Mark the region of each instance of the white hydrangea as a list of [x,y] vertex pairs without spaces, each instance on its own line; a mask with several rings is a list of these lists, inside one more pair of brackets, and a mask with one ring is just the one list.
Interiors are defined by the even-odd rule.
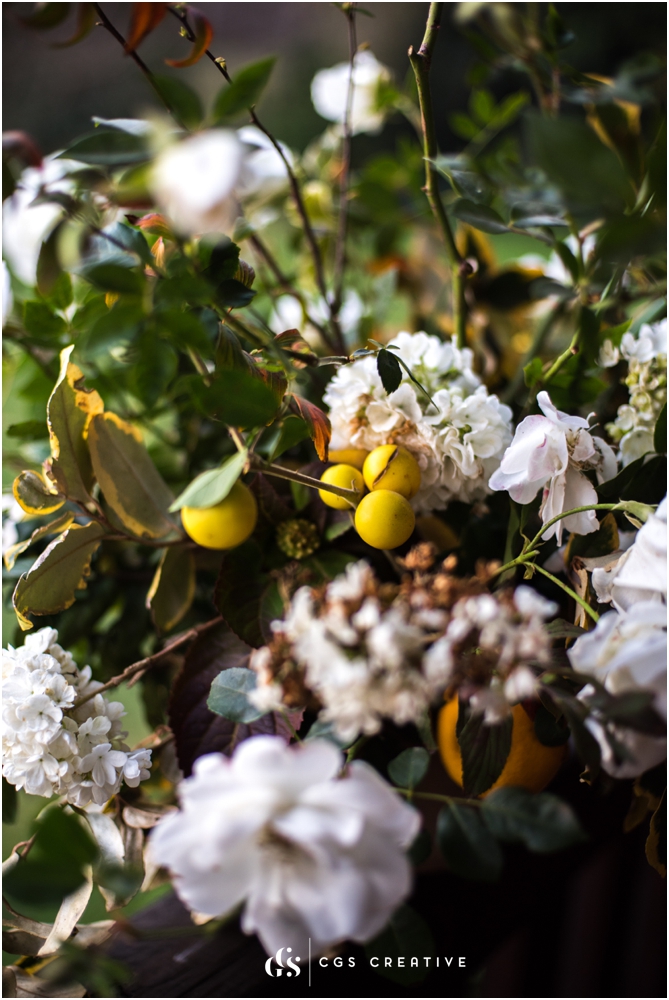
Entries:
[[619,407],[615,421],[607,426],[607,431],[613,440],[619,445],[621,462],[624,467],[649,452],[654,451],[654,430],[659,414],[667,400],[667,319],[657,323],[642,325],[636,338],[630,331],[624,334],[621,342],[620,353],[628,363],[628,374],[624,381],[630,391],[629,403],[623,404]]
[[370,450],[382,444],[395,443],[403,445],[414,455],[421,469],[421,487],[411,503],[418,512],[444,509],[452,499],[472,502],[490,493],[487,483],[511,439],[511,410],[488,392],[472,369],[473,353],[467,348],[459,349],[452,343],[421,332],[412,335],[402,331],[390,344],[434,400],[435,408],[407,375],[394,393],[386,394],[377,371],[375,357],[367,357],[340,368],[327,387],[324,399],[330,410],[333,449],[356,447]]
[[[610,611],[600,618],[595,629],[579,637],[567,653],[575,671],[594,677],[615,696],[637,691],[648,692],[653,696],[652,706],[665,721],[667,713],[667,609],[664,603],[643,601],[634,604],[625,612]],[[598,740],[602,751],[602,766],[612,776],[621,778],[634,777],[653,767],[666,758],[666,740],[619,725],[604,724],[595,710],[585,722]],[[624,751],[624,759],[617,759],[606,731]],[[590,685],[579,696],[587,703],[594,692]]]
[[[379,94],[381,87],[391,81],[391,72],[380,63],[370,51],[364,50],[357,53],[354,60],[353,77],[353,96],[351,114],[351,130],[353,134],[365,132],[376,133],[380,131],[385,118],[385,111],[379,105]],[[314,77],[311,87],[312,101],[317,112],[324,118],[330,121],[341,124],[345,119],[351,70],[349,63],[342,63],[330,68],[321,70]]]
[[245,902],[241,925],[245,933],[257,933],[269,955],[283,949],[296,962],[308,960],[309,939],[315,956],[347,939],[363,943],[378,934],[410,890],[411,875],[405,852],[415,838],[420,824],[419,817],[366,762],[352,761],[342,777],[343,756],[330,741],[316,740],[288,746],[278,737],[258,736],[242,742],[230,760],[221,754],[204,755],[195,763],[194,774],[179,786],[181,810],[162,819],[150,837],[150,853],[155,862],[172,870],[176,891],[189,908],[210,916],[223,916]]
[[[149,777],[151,750],[131,751],[123,741],[127,734],[121,731],[121,718],[126,714],[121,702],[110,702],[101,694],[93,694],[102,684],[91,680],[90,666],[79,670],[72,656],[59,645],[57,630],[44,628],[27,636],[23,647],[3,649],[3,733],[2,737],[3,757],[2,773],[9,783],[31,794],[49,797],[54,794],[65,795],[68,801],[81,807],[94,803],[101,806],[118,791],[123,780],[132,787]],[[91,698],[76,708],[77,700],[92,694]]]
[[219,232],[229,232],[237,215],[235,188],[240,178],[244,159],[244,147],[234,130],[212,129],[167,146],[156,158],[150,175],[150,186],[157,203],[178,233],[188,236]]

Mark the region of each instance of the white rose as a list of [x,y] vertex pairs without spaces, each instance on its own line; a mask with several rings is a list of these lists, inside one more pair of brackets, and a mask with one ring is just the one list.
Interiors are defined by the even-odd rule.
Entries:
[[187,236],[211,232],[225,232],[232,227],[237,213],[234,191],[243,165],[244,149],[235,132],[228,130],[214,129],[196,135],[169,146],[156,158],[151,175],[151,188],[159,206],[179,233]]
[[198,759],[193,775],[180,785],[181,811],[162,820],[151,835],[150,852],[155,861],[173,871],[176,891],[190,908],[212,916],[227,914],[243,902],[242,930],[257,934],[269,954],[281,948],[292,948],[294,960],[307,958],[309,936],[315,955],[346,939],[363,942],[378,934],[410,889],[410,868],[404,852],[419,831],[420,819],[367,763],[354,761],[343,778],[339,778],[343,757],[333,744],[321,739],[287,747],[280,738],[260,736],[242,742],[231,759],[216,753]]
[[[543,391],[537,395],[537,402],[544,414],[526,417],[517,428],[512,442],[505,452],[499,467],[490,478],[489,486],[494,491],[506,490],[515,501],[521,504],[528,504],[541,488],[543,496],[540,512],[544,524],[564,511],[597,503],[596,491],[582,470],[594,468],[599,483],[616,475],[617,467],[613,451],[602,439],[593,437],[588,431],[588,421],[583,418],[569,415],[556,409],[547,392]],[[544,538],[555,536],[560,545],[563,529],[579,534],[586,534],[599,530],[595,511],[586,511],[563,518],[544,534]]]
[[[354,60],[353,83],[354,88],[351,115],[351,130],[353,134],[364,132],[377,133],[383,125],[385,114],[378,106],[378,97],[380,86],[390,81],[391,77],[390,71],[376,60],[374,55],[368,51],[357,52]],[[350,70],[350,63],[342,63],[330,68],[319,71],[312,80],[311,91],[312,100],[316,111],[324,118],[335,123],[343,123],[345,119],[349,84]]]

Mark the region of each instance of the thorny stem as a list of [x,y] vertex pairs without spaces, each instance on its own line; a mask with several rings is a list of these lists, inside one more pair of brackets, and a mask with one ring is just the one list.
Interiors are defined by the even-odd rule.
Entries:
[[432,211],[440,228],[451,267],[455,340],[459,347],[464,345],[466,334],[465,265],[457,248],[453,234],[439,191],[438,174],[432,162],[438,153],[429,81],[430,65],[439,30],[443,3],[431,3],[423,40],[418,51],[411,46],[409,50],[409,59],[414,72],[418,94],[422,128],[425,166],[425,192]]
[[115,687],[133,678],[154,666],[158,661],[171,652],[196,638],[205,631],[222,621],[222,616],[217,617],[190,629],[182,635],[176,638],[161,650],[129,666],[120,674],[116,676],[89,694],[78,699],[71,708],[76,709],[87,702],[98,694]]
[[[260,122],[253,107],[249,111],[252,122],[269,140],[280,157],[286,169],[292,194],[312,257],[317,285],[324,300],[330,307],[333,342],[329,337],[325,338],[330,349],[339,350],[343,353],[345,349],[342,333],[329,301],[325,279],[321,252],[309,218],[296,175],[281,145],[271,132]],[[205,54],[229,83],[233,83],[227,68],[224,59],[215,57],[208,48]],[[169,6],[169,10],[181,23],[186,30],[189,40],[193,41],[195,37],[185,12]]]
[[346,247],[348,200],[348,189],[350,170],[352,131],[351,122],[354,93],[354,72],[357,43],[355,19],[355,3],[351,3],[344,10],[348,25],[349,59],[349,79],[343,129],[342,161],[340,174],[338,226],[335,249],[334,280],[334,297],[332,303],[332,311],[334,316],[338,315],[342,302],[344,272],[346,261]]

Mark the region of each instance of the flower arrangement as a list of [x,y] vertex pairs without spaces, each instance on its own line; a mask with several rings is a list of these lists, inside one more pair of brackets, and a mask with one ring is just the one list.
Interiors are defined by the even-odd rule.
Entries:
[[[232,921],[262,943],[270,976],[285,948],[291,975],[356,943],[374,957],[393,933],[400,949],[431,948],[430,930],[414,907],[415,869],[485,882],[502,878],[505,842],[542,854],[581,844],[586,836],[575,799],[577,767],[594,794],[633,778],[631,823],[647,823],[647,860],[665,874],[662,798],[666,781],[666,318],[656,68],[623,67],[615,80],[579,74],[563,61],[559,14],[514,4],[457,4],[453,28],[480,40],[479,80],[512,63],[528,80],[500,104],[482,83],[453,125],[468,145],[452,156],[438,150],[430,76],[444,4],[428,4],[424,42],[408,51],[412,82],[402,85],[359,39],[361,7],[337,3],[351,46],[349,60],[315,74],[310,99],[327,126],[304,150],[291,149],[266,126],[261,104],[275,61],[264,58],[232,73],[218,51],[209,17],[189,4],[132,4],[125,36],[100,4],[81,4],[74,44],[98,29],[143,72],[161,108],[145,118],[96,119],[96,129],[47,158],[26,133],[10,133],[4,146],[3,316],[9,388],[6,464],[13,484],[2,500],[7,605],[17,624],[3,654],[3,784],[8,810],[32,796],[49,800],[6,862],[10,943],[31,952],[5,970],[12,995],[114,995],[122,976],[104,949],[133,922],[123,911],[169,883],[192,916],[194,933],[223,933]],[[162,21],[191,46],[168,77],[154,72],[136,51]],[[409,131],[399,145],[360,164],[351,154],[359,135],[382,137],[391,117]],[[208,109],[177,71],[202,60],[222,87]],[[57,28],[70,5],[46,4],[25,20],[34,29]],[[95,885],[117,922],[86,919]],[[121,728],[142,690],[141,738]],[[395,978],[415,985],[429,973],[413,962]],[[35,904],[53,907],[49,923],[31,919]]]

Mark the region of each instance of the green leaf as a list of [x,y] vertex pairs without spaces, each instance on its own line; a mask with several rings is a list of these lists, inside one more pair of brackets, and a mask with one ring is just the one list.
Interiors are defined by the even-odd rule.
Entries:
[[331,721],[321,721],[319,717],[311,726],[305,738],[306,741],[317,739],[328,739],[341,749],[346,749],[355,741],[349,740],[342,740],[337,734]]
[[175,532],[176,527],[167,512],[174,497],[160,475],[144,446],[139,432],[112,413],[94,415],[89,427],[88,440],[94,472],[106,501],[125,528],[136,537],[163,538]]
[[654,449],[657,454],[667,454],[667,404],[665,403],[659,415],[655,426],[654,435]]
[[11,571],[14,567],[16,559],[34,543],[49,534],[55,533],[59,533],[69,527],[74,520],[74,513],[71,511],[67,511],[58,517],[36,529],[28,538],[12,545],[5,549],[3,556],[4,563],[8,571]]
[[587,631],[581,627],[568,622],[562,619],[556,619],[543,626],[545,630],[552,639],[569,638],[576,638],[583,634]]
[[265,642],[260,621],[262,599],[267,583],[267,576],[261,572],[262,550],[254,540],[248,540],[241,545],[224,553],[214,595],[214,602],[225,621],[237,636],[252,647],[262,646]]
[[233,82],[221,90],[215,100],[213,112],[214,120],[218,122],[224,119],[229,118],[255,105],[258,101],[268,81],[276,59],[271,57],[251,64],[243,68],[236,76]]
[[165,550],[147,595],[146,603],[151,612],[155,626],[159,631],[168,632],[177,625],[188,611],[194,598],[196,581],[195,560],[192,550],[182,546],[169,546]]
[[492,195],[492,191],[487,181],[471,168],[469,161],[456,156],[439,156],[430,161],[442,176],[449,180],[453,189],[457,195],[476,203],[487,203]]
[[462,757],[463,775],[463,789],[467,796],[477,796],[489,789],[500,776],[510,752],[513,727],[513,720],[512,716],[495,725],[484,724],[484,714],[465,711],[465,707],[461,701],[456,730]]
[[207,703],[208,708],[213,712],[237,723],[248,723],[260,718],[264,713],[255,708],[248,699],[248,694],[255,689],[257,680],[255,672],[249,669],[241,667],[233,667],[222,671],[213,681]]
[[464,198],[460,198],[451,206],[450,213],[463,222],[470,225],[474,228],[490,234],[505,234],[509,232],[508,227],[497,212],[488,206],[476,203]]
[[85,580],[89,574],[92,556],[99,546],[106,532],[102,526],[94,521],[82,526],[74,524],[52,541],[38,558],[29,571],[20,577],[13,595],[13,604],[22,630],[30,629],[34,625],[26,615],[39,615],[54,614],[64,610],[74,603],[76,590],[86,587]]
[[58,158],[71,159],[93,165],[115,167],[142,162],[151,158],[145,136],[111,129],[99,128],[96,131],[80,138],[60,154]]
[[541,379],[543,372],[543,365],[541,359],[535,356],[528,364],[523,367],[523,370],[525,385],[530,388],[537,384]]
[[551,712],[541,704],[538,706],[534,721],[534,728],[536,737],[542,745],[552,747],[564,745],[568,741],[570,734],[570,729],[565,725],[561,725]]
[[247,451],[237,453],[229,458],[218,468],[203,472],[195,478],[169,507],[170,512],[178,511],[185,506],[203,508],[214,506],[226,497],[241,474],[247,458]]
[[5,432],[8,437],[24,440],[38,440],[48,436],[48,429],[44,420],[28,420],[8,426]]
[[633,500],[647,504],[659,504],[666,494],[666,456],[662,455],[649,456],[645,455],[626,465],[616,477],[596,486],[597,494],[601,502],[613,502],[625,500]]
[[50,29],[57,26],[67,18],[71,4],[69,3],[61,3],[48,2],[37,5],[32,13],[19,17],[20,21],[27,27],[40,30]]
[[559,188],[572,208],[594,217],[600,212],[622,212],[627,202],[633,199],[632,189],[621,164],[614,152],[602,143],[590,127],[577,119],[566,117],[543,117],[535,111],[527,113],[527,139],[532,159]]
[[267,644],[272,640],[273,634],[271,627],[272,621],[282,619],[284,614],[284,603],[278,586],[276,580],[272,580],[265,588],[260,599],[259,614],[259,623],[263,639]]
[[569,805],[551,793],[534,794],[520,787],[503,787],[493,792],[483,801],[482,810],[483,818],[494,836],[506,842],[522,842],[530,850],[543,853],[563,849],[586,839],[577,817]]
[[399,787],[412,789],[418,786],[426,775],[429,765],[430,757],[427,751],[421,747],[411,747],[402,752],[388,764],[388,774],[392,781]]
[[[384,930],[375,938],[365,945],[365,955],[368,961],[377,959],[373,967],[378,974],[392,981],[408,986],[421,983],[429,973],[431,964],[425,961],[426,957],[433,959],[435,948],[433,936],[429,926],[419,914],[405,903],[395,913]],[[386,965],[385,961],[387,957],[392,959],[392,965]],[[411,958],[418,959],[417,964],[411,965]],[[398,964],[403,960],[403,966]]]
[[42,340],[50,341],[52,346],[56,346],[57,341],[67,328],[64,320],[53,312],[45,302],[27,301],[24,306],[24,326],[33,336]]
[[302,441],[310,437],[308,428],[305,421],[301,418],[294,415],[288,415],[282,422],[278,436],[270,454],[269,459],[272,463],[282,454]]
[[63,898],[77,889],[85,880],[85,868],[94,862],[98,854],[95,844],[76,816],[64,812],[59,806],[50,807],[37,824],[35,841],[27,857],[23,858],[5,875],[3,891],[15,905],[27,906],[60,904]]
[[128,353],[128,360],[132,366],[129,376],[129,387],[138,400],[148,409],[154,406],[160,398],[165,393],[176,374],[178,366],[178,357],[173,348],[150,330],[143,332]]
[[437,838],[440,849],[449,867],[455,873],[463,877],[479,881],[495,881],[499,878],[503,865],[503,855],[498,843],[482,820],[479,809],[472,808],[453,800],[441,809],[437,822]]
[[240,428],[261,427],[269,423],[276,414],[279,406],[272,390],[258,377],[244,371],[232,370],[224,370],[216,373],[209,387],[202,384],[198,392],[199,401],[205,412],[216,417],[225,424]]
[[88,265],[81,269],[82,276],[94,285],[104,291],[109,291],[126,294],[140,295],[144,287],[144,279],[136,270],[113,263],[98,263],[100,264]]
[[219,341],[216,349],[215,360],[217,370],[237,370],[247,372],[251,371],[252,365],[248,356],[243,350],[239,340],[235,333],[223,324],[220,331]]
[[426,829],[421,829],[407,852],[407,854],[412,864],[416,867],[426,861],[430,856],[432,852],[432,839],[429,833]]
[[153,76],[153,84],[163,99],[169,106],[181,123],[188,128],[195,128],[201,123],[204,116],[204,111],[200,97],[194,90],[177,77],[162,75]]
[[340,512],[344,514],[344,517],[334,519],[326,528],[323,536],[326,541],[333,541],[349,531],[353,526],[350,518],[346,512]]
[[322,550],[303,561],[302,565],[314,573],[317,583],[328,582],[345,572],[347,566],[357,558],[345,552],[333,550]]
[[377,353],[377,370],[382,382],[383,387],[387,394],[391,394],[398,388],[402,381],[403,375],[401,366],[396,356],[388,350],[382,349]]
[[53,492],[52,486],[40,473],[30,470],[24,470],[16,478],[13,484],[13,496],[26,513],[33,515],[46,515],[59,509],[65,503],[65,499],[62,495]]

